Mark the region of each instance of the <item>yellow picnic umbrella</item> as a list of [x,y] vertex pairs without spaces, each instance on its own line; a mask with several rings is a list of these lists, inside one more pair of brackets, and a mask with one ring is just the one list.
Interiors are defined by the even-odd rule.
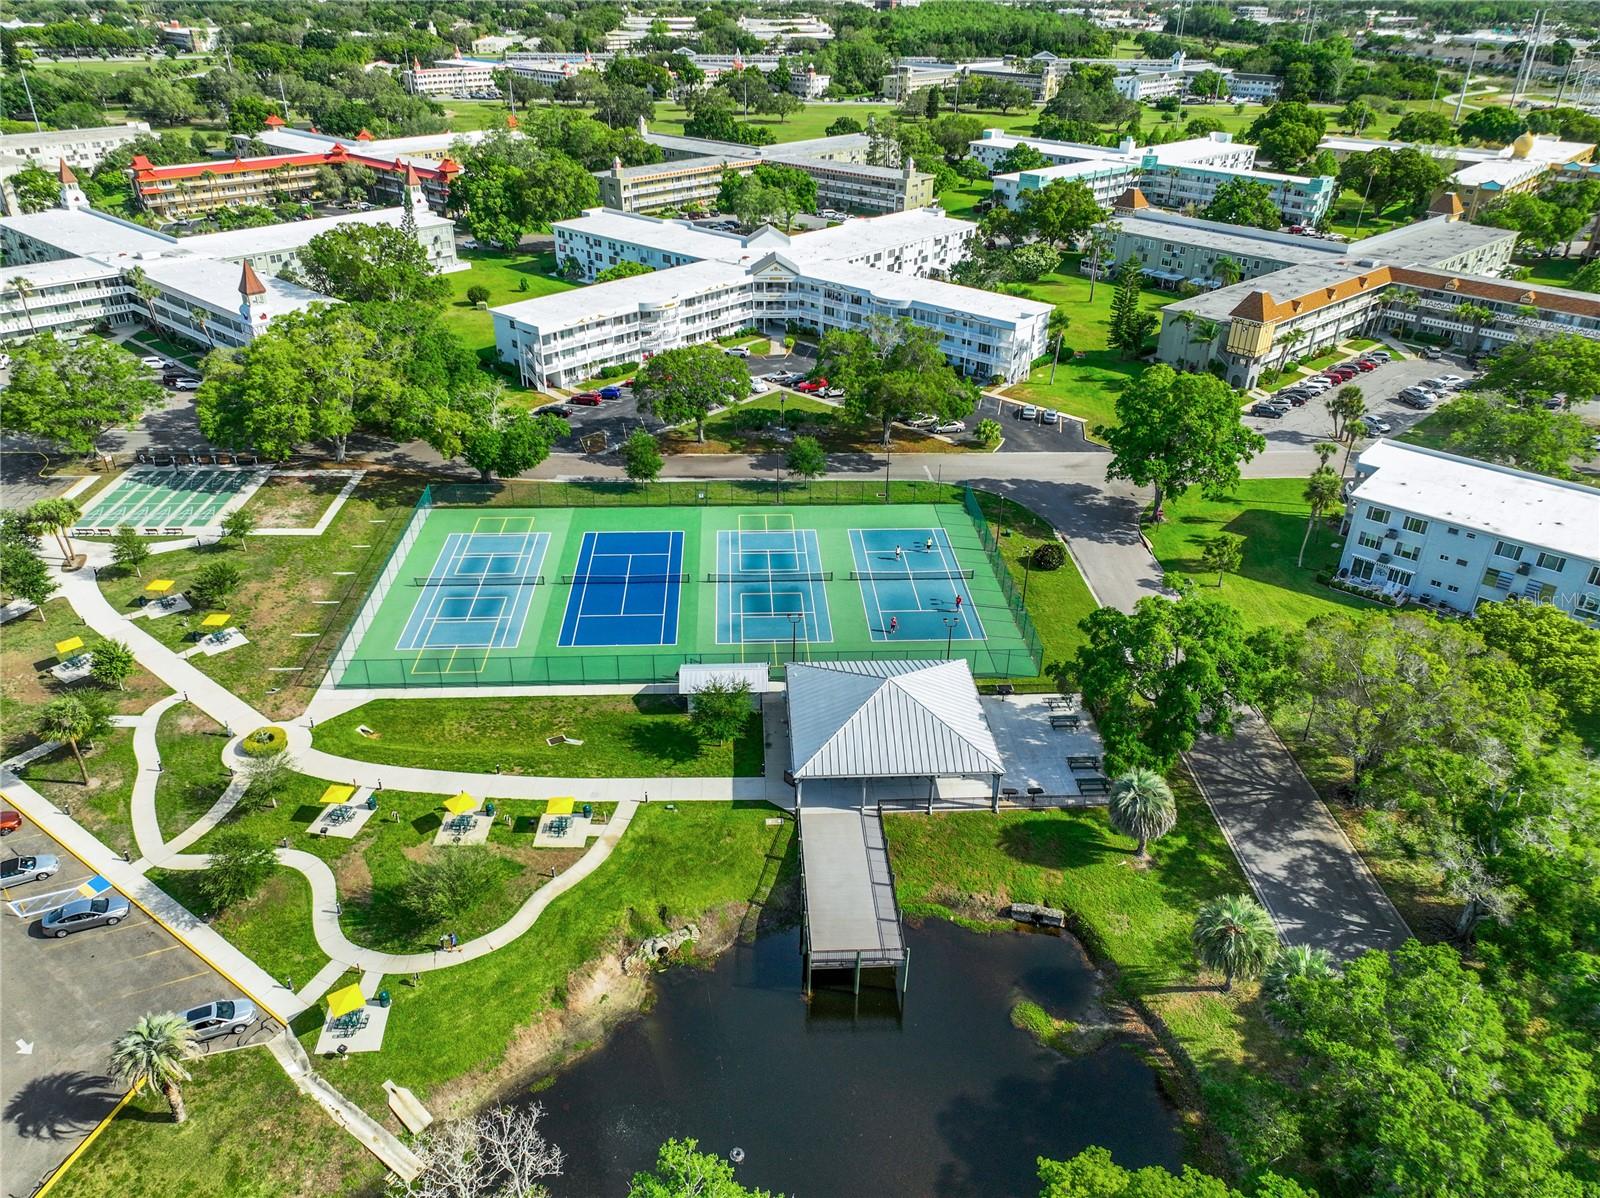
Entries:
[[354,795],[356,787],[346,784],[330,784],[319,799],[322,804],[340,804],[345,802]]
[[231,619],[231,614],[224,612],[214,612],[206,616],[201,622],[201,627],[216,628],[225,627]]
[[164,594],[172,588],[175,584],[175,580],[169,579],[154,579],[148,583],[144,589],[149,592]]
[[460,815],[475,811],[479,805],[478,800],[463,791],[445,801],[444,806],[451,814]]
[[61,657],[65,657],[78,650],[83,649],[84,643],[81,637],[75,636],[55,644],[56,654]]
[[329,993],[326,999],[330,1018],[338,1018],[360,1009],[365,1005],[366,999],[358,984],[352,984],[339,990]]
[[573,813],[575,804],[575,799],[571,797],[562,797],[548,799],[546,813],[552,815],[569,815]]

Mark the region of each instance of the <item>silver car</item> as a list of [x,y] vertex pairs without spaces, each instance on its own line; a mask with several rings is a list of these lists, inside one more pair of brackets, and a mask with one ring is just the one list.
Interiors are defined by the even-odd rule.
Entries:
[[59,870],[59,860],[55,855],[39,854],[41,855],[13,857],[0,864],[0,886],[12,886],[30,882],[46,880]]
[[256,1010],[250,1001],[241,998],[213,1002],[185,1011],[183,1017],[194,1031],[198,1041],[205,1041],[225,1034],[242,1035],[256,1016]]
[[132,907],[128,900],[119,894],[112,893],[98,897],[74,900],[47,913],[41,921],[42,932],[47,937],[63,938],[73,933],[99,926],[114,926],[128,916]]

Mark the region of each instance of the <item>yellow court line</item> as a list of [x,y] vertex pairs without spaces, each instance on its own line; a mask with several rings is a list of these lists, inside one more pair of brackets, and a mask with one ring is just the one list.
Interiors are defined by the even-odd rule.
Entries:
[[80,1158],[134,1096],[136,1092],[131,1087],[116,1105],[88,1134],[60,1165],[55,1170],[36,1193],[35,1198],[43,1198]]

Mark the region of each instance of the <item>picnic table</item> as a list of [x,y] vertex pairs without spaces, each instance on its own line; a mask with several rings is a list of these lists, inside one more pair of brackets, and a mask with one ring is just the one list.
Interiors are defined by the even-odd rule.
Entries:
[[459,834],[470,831],[474,827],[475,817],[469,813],[453,817],[448,824],[449,831]]
[[1099,775],[1091,776],[1077,776],[1074,780],[1080,794],[1085,795],[1105,795],[1109,793],[1109,780]]
[[366,1010],[362,1008],[331,1020],[330,1028],[333,1034],[340,1037],[346,1037],[353,1036],[368,1025],[370,1017]]
[[326,822],[331,825],[340,825],[351,820],[355,814],[354,809],[344,803],[329,808],[326,814]]
[[1074,714],[1056,714],[1049,717],[1050,725],[1053,729],[1063,729],[1077,732],[1081,723],[1080,717]]
[[1053,696],[1045,698],[1044,703],[1047,708],[1053,711],[1058,710],[1070,710],[1073,705],[1071,700],[1064,697]]
[[1069,767],[1072,771],[1083,770],[1098,771],[1101,767],[1101,758],[1097,755],[1069,755],[1067,759]]

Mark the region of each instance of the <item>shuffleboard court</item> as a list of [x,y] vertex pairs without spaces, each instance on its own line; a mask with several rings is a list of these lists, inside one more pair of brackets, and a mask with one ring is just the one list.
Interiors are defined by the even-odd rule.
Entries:
[[821,569],[822,557],[815,528],[796,528],[794,515],[787,513],[740,514],[737,528],[717,531],[717,563],[714,581],[717,587],[717,643],[734,645],[766,642],[825,643],[833,640],[825,583],[832,577]]
[[857,581],[861,589],[869,633],[874,642],[893,639],[930,640],[985,640],[984,629],[967,582],[976,572],[962,567],[943,527],[939,528],[886,528],[849,530]]
[[163,467],[144,466],[131,468],[90,501],[77,526],[80,532],[90,528],[112,530],[127,525],[142,533],[164,533],[216,526],[226,512],[246,501],[271,472],[265,469],[225,467]]
[[575,573],[566,580],[571,586],[558,644],[564,647],[661,646],[677,644],[679,596],[683,581],[683,531],[654,531],[585,532]]

